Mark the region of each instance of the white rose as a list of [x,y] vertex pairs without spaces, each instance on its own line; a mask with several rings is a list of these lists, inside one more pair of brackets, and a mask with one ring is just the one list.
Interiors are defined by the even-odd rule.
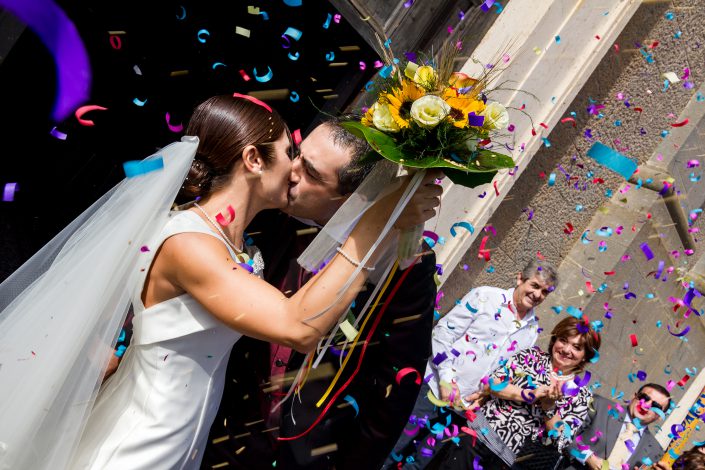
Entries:
[[372,108],[372,120],[375,127],[384,132],[390,132],[392,133],[400,131],[400,127],[394,120],[389,110],[388,104],[384,103],[375,103]]
[[507,128],[509,122],[508,113],[505,107],[501,104],[497,102],[490,102],[485,108],[485,109],[481,114],[485,116],[483,127],[492,130]]
[[451,107],[440,97],[433,95],[426,95],[412,102],[410,114],[413,119],[422,127],[432,128],[439,124],[451,111]]

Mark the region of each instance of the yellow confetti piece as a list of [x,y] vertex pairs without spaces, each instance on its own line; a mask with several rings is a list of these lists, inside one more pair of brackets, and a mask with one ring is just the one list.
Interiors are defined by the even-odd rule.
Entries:
[[261,14],[260,13],[260,11],[259,7],[249,6],[248,7],[248,14],[257,15]]
[[540,55],[542,53],[542,49],[538,47],[534,47],[533,50],[536,55]]
[[676,83],[680,82],[680,78],[673,72],[663,72],[662,77],[666,79],[671,83]]
[[582,289],[578,290],[578,292],[579,296],[583,296],[584,295],[584,291]]
[[443,401],[435,397],[435,396],[431,390],[429,390],[427,394],[427,396],[428,400],[436,406],[440,407],[444,407],[449,405],[449,401]]
[[243,28],[239,26],[236,26],[236,31],[235,29],[236,34],[241,35],[245,37],[250,38],[250,33],[251,33],[249,29]]
[[340,328],[343,333],[349,341],[353,341],[356,337],[358,335],[358,331],[353,327],[347,319],[342,323],[340,324]]

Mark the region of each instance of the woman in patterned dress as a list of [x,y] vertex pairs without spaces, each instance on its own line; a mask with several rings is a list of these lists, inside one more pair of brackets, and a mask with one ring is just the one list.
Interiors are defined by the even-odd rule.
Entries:
[[[537,442],[553,446],[561,453],[584,426],[593,393],[588,386],[589,372],[581,377],[588,362],[596,356],[601,342],[600,336],[587,321],[570,316],[564,319],[553,328],[547,353],[537,347],[522,350],[498,368],[487,380],[488,400],[469,424],[471,435],[461,439],[461,445],[453,449],[440,466],[445,469],[477,468],[477,463],[481,463],[484,469],[503,468],[524,468],[520,462],[515,463],[523,448]],[[473,446],[473,432],[478,442]]]

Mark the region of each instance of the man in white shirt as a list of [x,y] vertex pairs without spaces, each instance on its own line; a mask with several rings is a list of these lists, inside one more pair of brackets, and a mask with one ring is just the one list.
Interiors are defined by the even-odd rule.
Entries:
[[[649,383],[639,389],[627,406],[626,412],[615,402],[595,394],[593,405],[595,413],[586,429],[580,434],[580,438],[571,452],[574,462],[566,470],[588,469],[595,470],[606,468],[620,470],[625,462],[630,469],[653,464],[651,468],[665,470],[671,466],[657,462],[664,451],[646,426],[664,417],[665,412],[669,411],[671,402],[669,392],[661,385]],[[578,445],[589,446],[589,449],[581,450]]]
[[546,263],[534,260],[517,275],[516,288],[508,290],[485,286],[473,289],[449,312],[434,327],[432,339],[433,354],[429,359],[425,374],[426,380],[420,391],[412,416],[416,418],[410,429],[402,434],[390,456],[385,463],[385,468],[396,468],[400,459],[405,459],[404,468],[422,469],[428,464],[437,450],[429,448],[425,439],[411,452],[404,452],[413,439],[422,436],[413,432],[414,426],[421,430],[426,427],[425,423],[440,418],[442,408],[435,405],[443,403],[462,411],[477,398],[484,378],[520,350],[533,347],[538,337],[538,320],[534,313],[534,308],[543,302],[548,294],[556,289],[558,281],[555,269]]

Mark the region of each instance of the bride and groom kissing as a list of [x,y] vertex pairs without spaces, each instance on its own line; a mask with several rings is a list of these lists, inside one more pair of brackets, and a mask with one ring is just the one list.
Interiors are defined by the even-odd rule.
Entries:
[[[217,449],[207,449],[208,436],[222,399],[225,407],[233,398],[224,390],[231,347],[244,336],[267,342],[267,347],[249,357],[268,363],[273,354],[283,357],[270,343],[309,353],[347,310],[363,290],[381,252],[377,249],[363,266],[360,262],[375,244],[404,188],[386,195],[365,212],[333,258],[308,283],[291,263],[304,238],[296,236],[297,220],[269,214],[283,224],[263,227],[261,251],[242,242],[244,230],[261,210],[280,209],[292,216],[324,225],[370,169],[359,161],[366,146],[331,121],[314,129],[296,152],[290,133],[278,114],[263,102],[239,95],[214,97],[197,106],[183,141],[162,149],[163,170],[142,175],[116,187],[89,209],[91,217],[80,217],[67,228],[69,236],[52,259],[0,315],[2,322],[10,325],[44,318],[48,305],[64,326],[73,324],[84,333],[72,346],[61,342],[65,371],[48,373],[44,357],[0,368],[0,380],[7,384],[19,376],[12,393],[3,394],[2,422],[15,433],[3,432],[0,438],[4,445],[0,463],[13,468],[198,468],[205,453],[217,459]],[[324,424],[299,440],[287,440],[276,467],[313,468],[311,449],[320,447],[314,439],[338,439],[344,428],[346,440],[337,442],[338,454],[316,459],[315,465],[342,468],[371,439],[379,451],[368,456],[381,464],[394,444],[415,401],[418,386],[412,379],[396,380],[397,370],[410,367],[419,370],[429,355],[434,291],[435,262],[431,254],[394,277],[408,277],[390,302],[384,318],[371,342],[380,351],[370,352],[348,392],[359,386],[357,417],[331,424],[338,407],[333,406]],[[441,192],[431,171],[397,222],[396,229],[412,227],[433,217]],[[109,353],[103,345],[113,343],[128,305],[134,310],[132,339],[115,373],[97,390]],[[305,386],[298,416],[292,402],[283,406],[281,437],[295,436],[315,421],[316,405],[307,399]],[[9,365],[21,346],[51,335],[25,328],[6,332],[23,332],[0,355],[2,362]],[[114,266],[102,258],[112,247],[116,264],[129,260],[124,276],[105,276],[105,284],[92,285]],[[56,274],[63,282],[61,296],[73,299],[65,306],[41,286]],[[168,212],[175,194],[181,187],[182,195],[198,199],[186,210]],[[125,235],[128,243],[116,249],[105,240]],[[92,238],[101,238],[101,251],[83,245]],[[246,364],[231,362],[230,372],[250,367]],[[111,225],[103,238],[104,224],[95,224],[94,216]],[[92,269],[81,269],[81,260],[92,260]],[[34,390],[48,380],[48,391]],[[31,259],[18,273],[34,267]],[[147,225],[131,232],[125,227]],[[292,365],[295,354],[282,361]],[[230,407],[222,412],[238,414]]]

